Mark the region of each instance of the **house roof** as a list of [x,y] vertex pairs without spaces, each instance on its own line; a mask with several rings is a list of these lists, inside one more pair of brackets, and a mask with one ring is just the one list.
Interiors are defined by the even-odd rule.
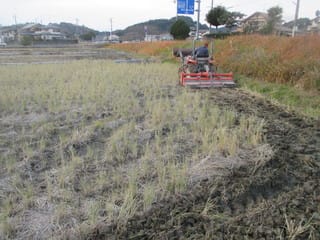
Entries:
[[320,16],[318,17],[317,17],[311,20],[311,21],[316,23],[320,23]]
[[0,33],[3,32],[5,32],[16,31],[17,27],[15,26],[7,26],[3,27],[0,27]]
[[48,26],[43,26],[42,29],[53,29],[60,30],[60,27],[50,23],[51,24],[46,25]]
[[244,22],[245,22],[253,18],[256,18],[257,16],[261,16],[267,19],[268,18],[268,14],[263,12],[256,12],[254,13],[248,17],[242,20]]
[[36,27],[42,27],[42,25],[37,23],[30,23],[26,25],[21,28],[21,30],[25,30]]

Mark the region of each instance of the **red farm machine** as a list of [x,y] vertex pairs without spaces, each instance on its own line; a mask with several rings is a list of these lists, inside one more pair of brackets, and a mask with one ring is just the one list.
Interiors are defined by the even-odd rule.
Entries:
[[[212,54],[213,51],[211,51],[211,56],[207,57],[197,57],[195,54],[195,47],[192,49],[174,49],[173,52],[174,56],[181,58],[182,65],[179,69],[179,84],[183,86],[194,88],[203,88],[226,87],[235,87],[235,82],[233,77],[233,73],[222,73],[216,72],[217,68],[214,64]],[[195,41],[192,45],[195,46]]]

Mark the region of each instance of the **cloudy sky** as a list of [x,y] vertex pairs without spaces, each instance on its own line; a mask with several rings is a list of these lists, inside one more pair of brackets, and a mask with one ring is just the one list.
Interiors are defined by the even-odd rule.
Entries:
[[[164,18],[170,18],[176,16],[176,5],[175,0],[0,0],[0,25],[4,26],[11,25],[15,23],[36,22],[44,24],[52,23],[67,22],[86,26],[101,31],[109,31],[111,27],[111,23],[110,19],[112,19],[113,30],[118,29],[123,29],[131,25],[153,19]],[[213,0],[214,6],[221,5],[226,7],[231,11],[239,11],[249,16],[256,11],[261,11],[266,12],[270,7],[279,6],[283,8],[283,17],[286,22],[294,18],[296,0]],[[320,0],[300,0],[300,8],[299,17],[303,17],[314,18],[316,10],[320,8]],[[201,16],[200,21],[205,24],[205,16],[211,7],[211,0],[201,0]],[[196,15],[189,15],[196,20]]]

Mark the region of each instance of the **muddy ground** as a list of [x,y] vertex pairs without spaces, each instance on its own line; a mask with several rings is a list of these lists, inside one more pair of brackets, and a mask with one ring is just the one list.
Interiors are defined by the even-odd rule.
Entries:
[[[283,108],[238,88],[238,89],[189,90],[193,91],[209,91],[210,99],[221,108],[231,108],[242,114],[253,115],[266,120],[264,132],[266,141],[273,148],[274,154],[268,161],[234,168],[226,175],[212,176],[190,185],[185,193],[174,195],[155,203],[147,212],[141,212],[130,218],[126,225],[101,221],[94,229],[89,229],[82,237],[86,239],[227,239],[320,239],[320,120],[305,118],[296,113],[287,111]],[[0,64],[59,62],[81,59],[129,59],[128,55],[107,50],[83,46],[72,48],[44,48],[40,50],[23,48],[10,51],[6,49],[0,51]],[[17,119],[11,120],[4,116],[0,119],[2,143],[0,147],[0,153],[4,156],[7,152],[9,144],[14,144],[15,132],[12,126],[22,128],[23,124],[28,125],[28,119]],[[21,171],[21,176],[36,182],[36,187],[41,192],[45,187],[42,173],[50,168],[59,167],[44,164],[36,161],[29,161]],[[13,238],[26,239],[41,239],[42,232],[59,232],[59,229],[45,229],[39,225],[39,219],[49,217],[45,213],[38,213],[38,220],[34,214],[31,219],[26,215],[22,217],[29,221],[29,225],[33,228],[28,232],[13,233]],[[7,188],[8,175],[0,169],[0,192],[5,195],[16,190]],[[41,153],[48,159],[56,157],[55,149],[49,147]],[[68,124],[61,116],[55,116],[54,123],[61,128]],[[88,122],[94,119],[102,119],[108,116],[109,112],[103,112],[88,118]],[[18,157],[22,159],[21,151],[14,146],[9,146]],[[54,130],[50,139],[54,144],[57,140]],[[99,147],[99,136],[107,133],[99,132],[95,144]],[[76,119],[71,119],[73,127],[79,124]],[[83,142],[74,145],[81,151]],[[72,233],[62,238],[75,238]],[[87,174],[92,170],[88,169],[82,174]],[[49,206],[45,206],[47,212],[51,211]],[[175,91],[168,89],[168,95]],[[46,116],[39,120],[46,120]],[[56,235],[51,237],[60,239]],[[26,226],[17,226],[22,229]],[[43,219],[44,222],[51,219]],[[31,234],[27,235],[32,230]]]
[[265,135],[267,142],[274,148],[274,156],[266,163],[257,166],[246,166],[235,170],[227,176],[214,177],[203,180],[197,184],[189,187],[188,192],[180,195],[173,196],[155,204],[149,211],[132,217],[125,227],[101,223],[88,237],[92,239],[232,239],[320,239],[320,124],[318,120],[306,119],[260,98],[238,89],[211,89],[210,94],[212,100],[221,107],[234,107],[239,113],[253,114],[266,120]]

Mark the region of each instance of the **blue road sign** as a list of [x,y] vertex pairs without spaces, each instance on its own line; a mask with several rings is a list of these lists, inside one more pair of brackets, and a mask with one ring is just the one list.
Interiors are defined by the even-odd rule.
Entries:
[[193,15],[194,13],[194,0],[178,0],[177,3],[177,14],[189,14]]

